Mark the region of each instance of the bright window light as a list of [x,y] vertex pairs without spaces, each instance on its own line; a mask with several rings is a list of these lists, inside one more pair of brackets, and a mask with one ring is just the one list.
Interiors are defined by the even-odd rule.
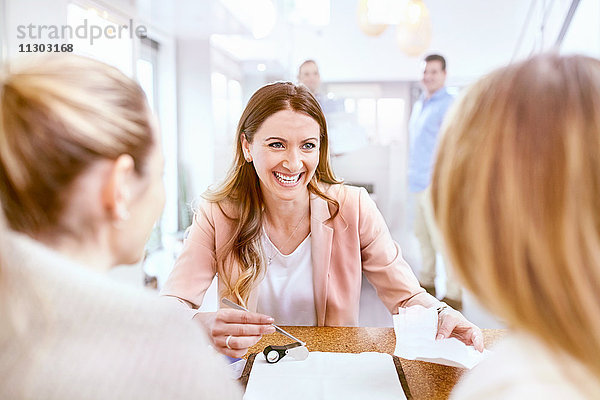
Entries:
[[220,0],[239,21],[250,29],[254,38],[259,39],[267,37],[272,31],[276,24],[278,16],[277,11],[272,0]]
[[152,63],[146,60],[142,59],[138,59],[137,62],[136,76],[140,85],[144,91],[147,97],[149,105],[154,113],[154,74],[153,67]]
[[214,120],[214,131],[217,136],[225,136],[228,127],[227,112],[227,77],[220,73],[214,71],[211,75],[211,81],[212,103]]
[[395,140],[400,140],[403,133],[404,133],[405,121],[404,116],[405,104],[404,99],[398,98],[381,98],[377,100],[377,116],[378,142],[382,144],[388,144]]
[[[78,34],[74,34],[68,41],[73,44],[74,53],[97,59],[111,65],[115,66],[128,76],[133,77],[133,38],[135,35],[123,29],[120,33],[115,31],[110,27],[128,25],[122,21],[111,20],[107,12],[99,12],[93,8],[86,9],[72,3],[67,6],[67,24]],[[116,36],[112,38],[107,37],[103,34],[100,38],[91,38],[91,26],[99,28],[105,33],[107,28],[110,35]]]
[[267,37],[272,31],[277,21],[277,12],[271,0],[254,0],[252,3],[253,16],[252,21],[252,33],[255,39],[259,39]]
[[355,113],[356,109],[356,103],[355,99],[350,98],[346,98],[344,101],[344,108],[345,112],[351,114]]
[[377,120],[376,99],[370,98],[361,98],[357,100],[356,106],[357,117],[359,124],[365,128],[369,137],[371,138],[375,136],[377,131]]
[[289,18],[291,22],[299,24],[306,24],[316,26],[325,26],[330,24],[330,0],[294,0],[291,8],[292,10],[289,15]]
[[243,96],[242,87],[239,81],[232,79],[228,79],[228,103],[229,121],[228,134],[234,137],[238,121],[243,111]]

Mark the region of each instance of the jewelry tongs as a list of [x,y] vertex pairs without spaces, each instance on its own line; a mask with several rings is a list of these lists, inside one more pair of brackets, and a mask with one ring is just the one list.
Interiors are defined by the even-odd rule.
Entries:
[[[271,324],[276,330],[278,332],[297,342],[302,346],[306,346],[306,343],[302,341],[297,338],[276,325],[275,324]],[[222,298],[221,301],[226,305],[236,309],[248,312],[250,312],[249,310],[244,307],[237,304],[226,298]]]

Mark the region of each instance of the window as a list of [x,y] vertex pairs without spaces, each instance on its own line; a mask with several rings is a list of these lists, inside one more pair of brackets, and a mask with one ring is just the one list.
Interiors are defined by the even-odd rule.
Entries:
[[404,131],[405,118],[404,113],[405,107],[405,103],[404,99],[398,98],[381,98],[377,100],[377,107],[376,111],[377,119],[377,138],[380,143],[386,144],[395,141],[401,140],[401,136]]
[[[74,31],[69,40],[74,46],[75,53],[94,58],[116,67],[129,76],[133,76],[133,41],[134,35],[130,28],[123,29],[131,20],[127,21],[105,11],[92,7],[85,8],[71,2],[67,7],[67,23]],[[101,37],[92,36],[92,26],[100,28],[103,32]],[[115,38],[108,37],[103,33],[107,32]]]
[[229,143],[233,140],[238,121],[243,110],[242,89],[240,82],[234,79],[230,79],[225,75],[219,72],[213,72],[211,75],[211,82],[212,102],[214,121],[215,134],[219,142],[224,143]]
[[343,109],[346,114],[355,116],[355,121],[366,134],[370,143],[380,145],[387,145],[394,141],[401,142],[405,140],[408,125],[407,114],[409,110],[406,105],[410,102],[410,83],[400,82],[382,82],[378,83],[342,83],[328,84],[326,88],[329,93],[334,94],[336,98],[343,100]]

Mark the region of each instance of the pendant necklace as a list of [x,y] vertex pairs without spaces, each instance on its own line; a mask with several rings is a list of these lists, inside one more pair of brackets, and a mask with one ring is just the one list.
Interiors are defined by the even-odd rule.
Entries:
[[[266,236],[267,236],[267,240],[273,249],[274,251],[270,254],[272,255],[267,255],[267,266],[269,266],[272,262],[273,258],[277,255],[278,251],[278,250],[275,246],[270,239],[267,231],[265,226],[266,224],[266,217],[265,220],[265,225],[263,225],[263,230]],[[306,216],[306,214],[305,214],[298,223],[290,235],[282,246],[282,248],[286,248],[285,247],[290,241],[294,235],[298,230],[300,226],[304,220]]]

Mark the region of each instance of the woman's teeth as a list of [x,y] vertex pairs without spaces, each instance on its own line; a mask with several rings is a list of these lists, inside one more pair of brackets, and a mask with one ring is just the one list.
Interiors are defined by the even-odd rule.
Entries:
[[291,175],[286,175],[276,172],[274,172],[275,177],[282,183],[287,184],[291,184],[296,183],[299,179],[301,174]]

